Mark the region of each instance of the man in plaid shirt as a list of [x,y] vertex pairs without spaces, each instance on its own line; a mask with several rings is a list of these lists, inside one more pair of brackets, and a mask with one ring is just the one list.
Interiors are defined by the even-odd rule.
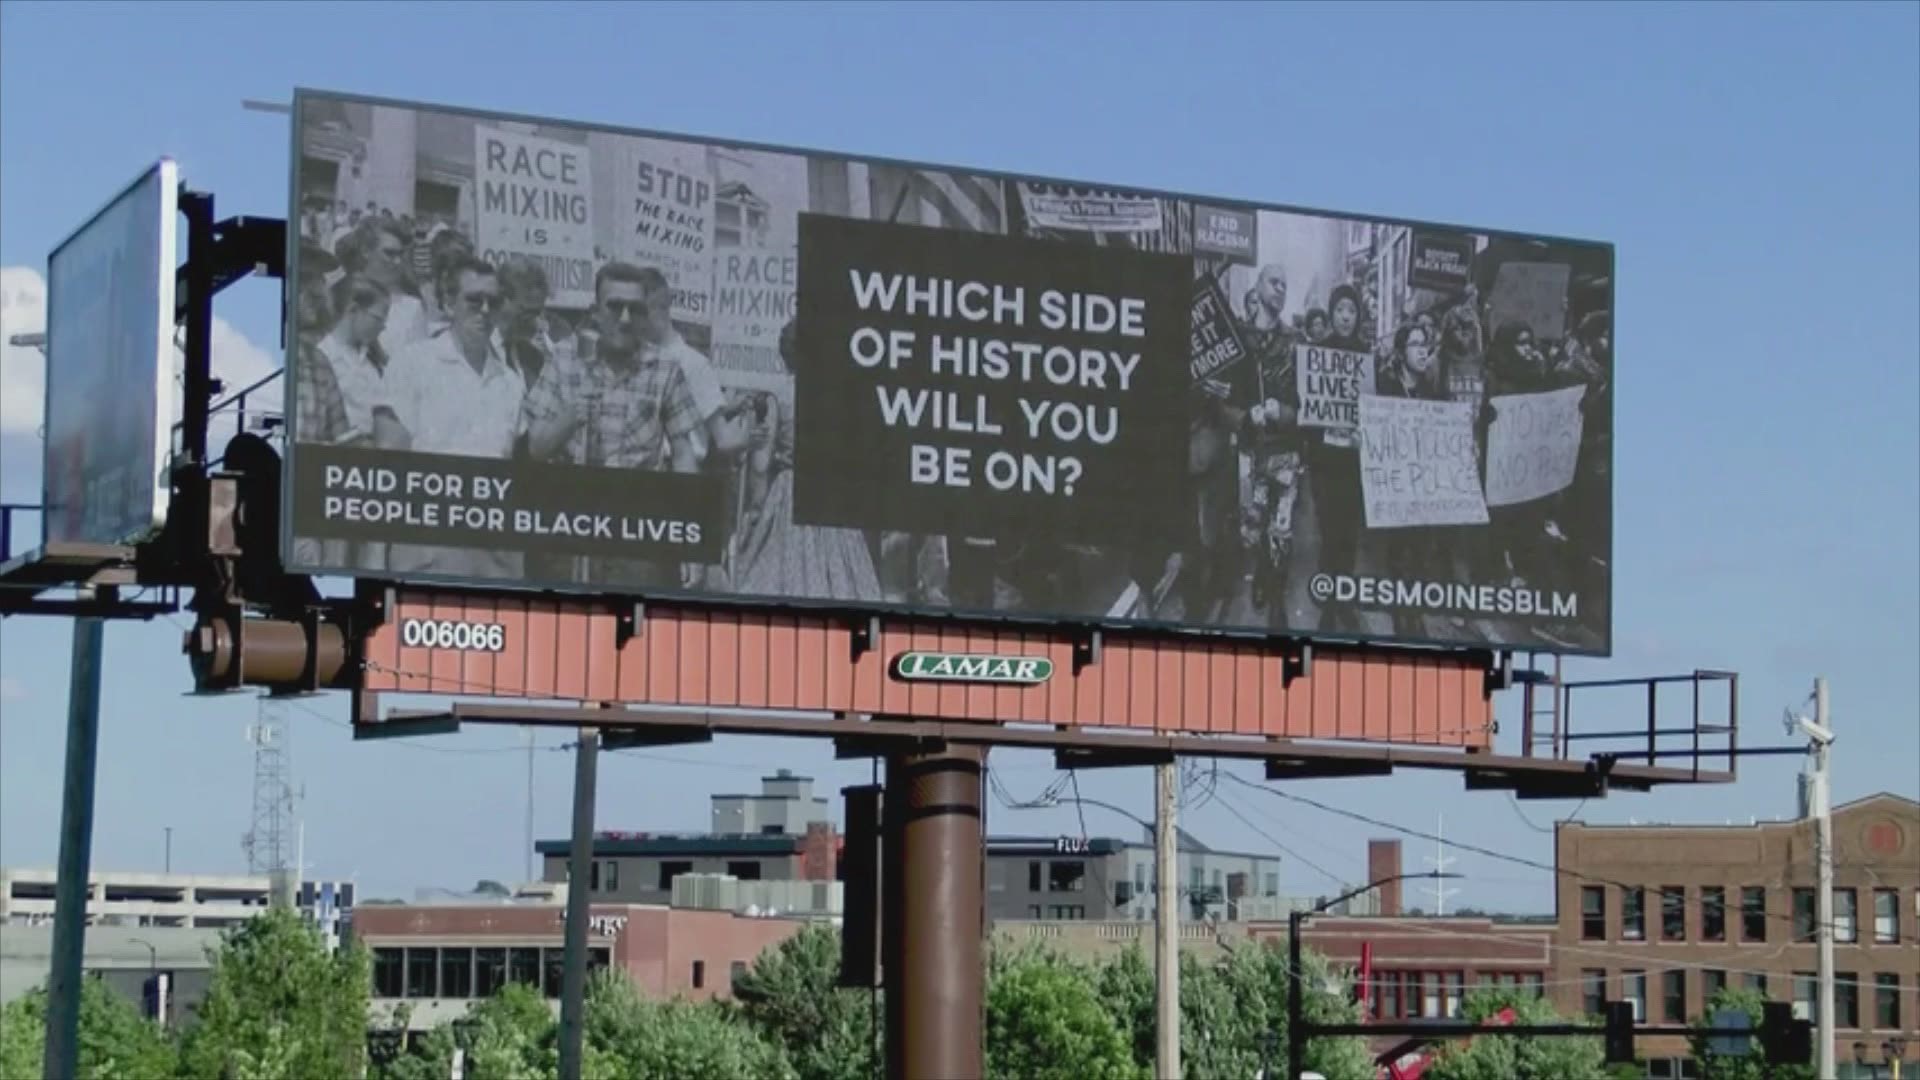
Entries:
[[[611,261],[596,273],[595,300],[588,323],[568,347],[558,347],[525,397],[522,417],[530,455],[537,460],[567,462],[579,465],[693,473],[699,461],[694,437],[705,422],[679,364],[646,342],[642,329],[647,318],[648,278],[639,266]],[[685,579],[666,564],[597,558],[588,560],[582,575],[590,584],[681,585]]]

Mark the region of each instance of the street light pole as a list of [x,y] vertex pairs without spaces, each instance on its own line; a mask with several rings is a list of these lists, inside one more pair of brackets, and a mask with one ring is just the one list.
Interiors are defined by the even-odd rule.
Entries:
[[1324,912],[1348,900],[1390,883],[1413,879],[1445,880],[1459,878],[1458,874],[1435,870],[1423,873],[1391,875],[1345,893],[1307,910],[1296,908],[1289,912],[1287,1021],[1288,1025],[1288,1080],[1299,1080],[1305,1071],[1306,1040],[1302,1033],[1304,1025],[1304,975],[1301,937],[1304,916]]

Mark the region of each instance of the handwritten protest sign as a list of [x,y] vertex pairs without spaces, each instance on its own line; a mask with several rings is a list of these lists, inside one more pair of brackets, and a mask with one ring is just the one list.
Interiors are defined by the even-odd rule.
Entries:
[[1562,263],[1508,262],[1499,266],[1491,296],[1492,326],[1496,328],[1510,321],[1519,321],[1528,326],[1537,339],[1558,339],[1564,335],[1570,267]]
[[1302,426],[1326,429],[1325,440],[1331,445],[1353,446],[1353,432],[1359,422],[1359,399],[1375,390],[1375,373],[1373,359],[1369,354],[1304,343],[1294,346],[1300,405],[1299,422]]
[[514,256],[529,258],[545,272],[555,307],[583,308],[591,304],[594,275],[591,158],[586,145],[475,125],[475,216],[477,248],[484,260],[496,266]]
[[1572,482],[1578,462],[1583,429],[1580,404],[1586,388],[1578,385],[1548,392],[1491,397],[1497,416],[1489,428],[1486,500],[1490,506],[1503,506],[1535,500],[1563,490]]
[[672,316],[676,321],[703,326],[712,324],[712,306],[715,185],[702,147],[649,138],[628,139],[628,166],[622,193],[626,239],[619,254],[643,266],[655,267],[665,274],[672,292]]
[[1417,230],[1412,233],[1409,263],[1409,281],[1415,287],[1447,293],[1463,291],[1469,283],[1474,249],[1474,239],[1468,234],[1426,230]]
[[1367,527],[1484,525],[1490,520],[1479,482],[1473,418],[1468,405],[1459,402],[1419,400],[1364,394],[1358,402],[1361,476]]
[[1196,206],[1193,240],[1195,254],[1217,256],[1232,264],[1251,266],[1256,262],[1256,218],[1251,211]]
[[1247,352],[1234,322],[1229,316],[1226,301],[1214,279],[1203,277],[1195,283],[1192,312],[1192,328],[1189,361],[1191,379],[1197,383],[1211,378],[1245,358]]
[[1157,198],[1117,190],[1048,183],[1022,182],[1018,186],[1022,205],[1030,225],[1037,228],[1095,232],[1153,232],[1162,229],[1161,204]]
[[713,341],[715,361],[723,367],[772,372],[784,370],[778,350],[781,329],[796,314],[798,251],[795,243],[766,247],[723,248],[715,253]]

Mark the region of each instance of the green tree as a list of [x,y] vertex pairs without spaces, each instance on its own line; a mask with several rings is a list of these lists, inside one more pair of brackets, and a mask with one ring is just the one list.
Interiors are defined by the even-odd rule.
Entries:
[[[1426,1075],[1435,1080],[1601,1080],[1608,1075],[1603,1040],[1596,1036],[1546,1037],[1482,1035],[1444,1045]],[[1468,995],[1461,1008],[1463,1019],[1477,1023],[1486,1022],[1503,1009],[1513,1009],[1515,1024],[1545,1024],[1566,1023],[1546,999],[1512,989],[1476,990]]]
[[318,931],[294,912],[277,907],[228,931],[212,954],[212,974],[207,995],[197,1010],[197,1023],[186,1033],[181,1052],[182,1071],[189,1077],[359,1077],[365,1069],[370,967],[364,950],[351,946],[330,954]]
[[1097,997],[1103,1003],[1131,1048],[1134,1061],[1150,1071],[1154,1064],[1156,1053],[1155,980],[1154,969],[1145,952],[1136,941],[1094,966],[1091,976]]
[[[1812,1080],[1816,1071],[1811,1062],[1766,1066],[1758,1034],[1764,1014],[1764,998],[1757,991],[1726,985],[1716,992],[1707,1004],[1704,1013],[1694,1021],[1694,1031],[1689,1040],[1692,1054],[1698,1066],[1699,1080]],[[1714,1014],[1723,1010],[1744,1012],[1753,1033],[1747,1054],[1716,1054],[1710,1037],[1704,1031],[1713,1026]]]
[[1130,1080],[1152,1076],[1142,1071],[1126,1036],[1096,994],[1090,972],[1060,957],[1025,950],[993,964],[987,994],[987,1075],[1008,1080]]
[[584,1075],[597,1080],[623,1080],[630,1077],[751,1077],[757,1080],[792,1080],[796,1075],[779,1044],[764,1037],[726,1001],[651,1000],[641,997],[629,979],[617,972],[598,972],[586,995]]
[[870,992],[838,987],[841,942],[837,930],[814,923],[765,953],[733,985],[733,998],[744,1015],[762,1034],[783,1047],[800,1080],[864,1080],[872,1074],[873,1056],[878,1050],[872,1017],[879,1001]]
[[[82,979],[79,1020],[79,1076],[93,1080],[144,1080],[171,1076],[176,1066],[176,1051],[170,1038],[129,1000],[109,988],[103,980],[91,975]],[[0,1010],[0,1077],[40,1077],[44,1060],[47,996],[44,989],[35,989]]]
[[467,1076],[475,1080],[550,1080],[558,1075],[558,1026],[554,1010],[535,988],[521,983],[509,983],[491,997],[475,1004],[469,1011],[467,1025],[458,1037],[467,1054]]
[[[1205,963],[1190,955],[1183,957],[1181,994],[1183,1066],[1195,1076],[1252,1076],[1270,1064],[1276,1073],[1283,1073],[1287,1054],[1288,957],[1282,944],[1248,943],[1237,946],[1220,959]],[[1303,1008],[1308,1019],[1320,1023],[1353,1023],[1359,1019],[1358,1009],[1329,964],[1319,954],[1303,952]],[[1364,1042],[1352,1037],[1310,1039],[1305,1050],[1305,1066],[1333,1080],[1369,1080],[1375,1074]]]

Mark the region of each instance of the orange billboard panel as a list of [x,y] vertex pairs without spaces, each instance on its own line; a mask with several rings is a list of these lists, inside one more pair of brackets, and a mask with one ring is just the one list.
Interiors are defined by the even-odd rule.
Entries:
[[1491,745],[1492,709],[1482,654],[1319,646],[1307,673],[1288,680],[1283,653],[1256,641],[1107,637],[1094,660],[1077,667],[1071,630],[882,619],[870,648],[855,650],[857,620],[820,614],[647,605],[637,621],[630,606],[597,600],[399,589],[385,622],[366,639],[362,688],[369,691],[635,705],[808,710],[915,718],[1137,730],[1157,733],[1329,739],[1485,748]]

